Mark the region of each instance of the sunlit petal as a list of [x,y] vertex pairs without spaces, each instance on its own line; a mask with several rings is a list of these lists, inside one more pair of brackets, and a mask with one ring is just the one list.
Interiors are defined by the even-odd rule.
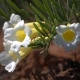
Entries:
[[31,40],[29,36],[26,36],[22,43],[20,44],[25,47],[26,47],[30,44]]
[[18,15],[16,15],[13,13],[10,18],[10,22],[13,24],[15,24],[19,22],[20,20],[21,22],[21,17]]
[[63,33],[67,28],[68,30],[68,27],[64,25],[60,25],[59,27],[56,27],[56,31],[60,33]]
[[19,30],[24,29],[24,20],[22,20],[18,22],[14,28],[15,30]]
[[30,35],[32,32],[32,30],[30,29],[31,28],[25,25],[24,30],[26,34],[30,36]]

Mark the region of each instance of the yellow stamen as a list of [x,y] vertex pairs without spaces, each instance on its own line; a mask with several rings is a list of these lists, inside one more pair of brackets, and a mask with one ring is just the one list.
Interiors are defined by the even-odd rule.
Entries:
[[70,25],[70,23],[68,23],[67,26],[68,28]]
[[22,42],[24,39],[26,35],[24,31],[22,30],[18,30],[20,31],[17,31],[15,35],[16,35],[17,40]]
[[73,30],[69,29],[67,30],[62,34],[63,38],[66,42],[72,42],[75,38],[75,32]]

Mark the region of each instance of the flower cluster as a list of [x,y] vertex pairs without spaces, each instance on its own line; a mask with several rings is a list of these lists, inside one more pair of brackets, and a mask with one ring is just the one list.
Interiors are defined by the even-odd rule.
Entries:
[[[0,62],[4,67],[5,65],[5,70],[7,70],[9,72],[13,72],[14,71],[17,64],[21,58],[20,57],[19,50],[20,52],[21,47],[23,47],[27,48],[31,41],[30,35],[32,32],[33,31],[29,28],[31,27],[29,27],[24,24],[24,20],[21,20],[21,17],[18,15],[12,14],[10,18],[10,21],[5,22],[3,26],[4,36],[4,42],[3,43],[5,51],[3,51],[0,55]],[[10,53],[11,50],[17,57],[16,60],[13,59],[9,53]]]
[[[7,72],[12,72],[14,71],[16,66],[21,59],[21,57],[19,53],[22,47],[27,48],[28,46],[31,42],[31,37],[29,36],[33,35],[37,35],[36,31],[34,30],[36,29],[32,28],[30,28],[30,27],[24,24],[24,20],[21,20],[21,17],[18,15],[12,14],[10,18],[10,21],[5,22],[3,26],[4,37],[4,41],[3,43],[5,51],[3,51],[0,55],[0,62],[4,67],[5,65],[5,70],[9,71]],[[80,23],[75,23],[71,24],[66,25],[68,26],[64,25],[60,25],[59,27],[56,27],[56,30],[57,34],[58,35],[54,36],[53,42],[57,45],[61,47],[64,47],[66,51],[69,51],[77,48],[77,44],[79,44],[80,42]],[[14,60],[13,56],[14,55],[16,55],[16,57]],[[30,34],[32,33],[32,30],[33,29],[33,32],[35,32],[34,34]],[[13,54],[13,55],[11,53],[10,52],[14,53]]]
[[61,25],[58,27],[56,27],[57,34],[54,38],[54,43],[55,43],[59,46],[64,47],[66,51],[69,51],[77,48],[77,46],[80,42],[80,23],[74,23],[72,24],[68,24],[67,26],[65,25]]

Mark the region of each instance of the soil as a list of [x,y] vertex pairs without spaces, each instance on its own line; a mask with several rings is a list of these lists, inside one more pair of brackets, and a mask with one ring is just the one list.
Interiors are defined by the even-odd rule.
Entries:
[[55,57],[48,55],[45,59],[41,56],[43,55],[39,55],[39,50],[38,52],[37,50],[33,52],[28,56],[20,62],[19,63],[16,68],[16,69],[13,73],[9,73],[3,69],[5,68],[1,66],[0,67],[0,80],[80,80],[80,65],[79,63],[75,61],[75,62],[68,60],[59,60]]

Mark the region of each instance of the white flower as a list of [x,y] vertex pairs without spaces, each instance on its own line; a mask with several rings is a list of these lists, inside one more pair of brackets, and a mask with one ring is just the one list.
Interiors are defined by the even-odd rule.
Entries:
[[17,57],[17,60],[15,61],[13,60],[9,54],[9,53],[6,52],[8,51],[2,51],[4,52],[0,53],[0,62],[4,67],[5,65],[5,70],[7,70],[9,72],[13,72],[14,71],[16,66],[19,61]]
[[[21,46],[26,47],[30,44],[31,40],[29,36],[30,36],[31,32],[32,32],[30,28],[24,24],[24,21],[20,19],[20,17],[18,15],[12,14],[10,18],[10,21],[6,22],[7,24],[6,26],[5,22],[3,27],[4,33],[4,42],[12,44],[11,45],[10,50],[14,52],[18,52],[19,51]],[[14,26],[9,25],[11,24],[14,25]],[[15,19],[14,20],[14,18],[15,18]],[[16,24],[15,25],[15,23],[16,23]],[[10,23],[10,24],[9,24],[9,23]]]
[[14,27],[14,24],[17,24],[20,20],[21,22],[21,17],[18,15],[16,15],[13,13],[10,18],[10,21],[8,21],[4,23],[3,30],[8,29],[6,28]]
[[53,41],[55,41],[53,42],[57,44],[57,45],[65,48],[65,50],[69,51],[75,49],[76,48],[78,43],[80,43],[80,23],[75,23],[71,24],[67,25],[69,26],[63,25],[58,26],[60,27],[56,27],[57,35],[55,36]]
[[[4,36],[4,41],[3,46],[4,44],[5,52],[4,50],[1,54],[0,52],[0,62],[4,67],[5,65],[5,70],[7,70],[9,72],[13,72],[14,71],[17,64],[20,60],[20,56],[19,52],[21,47],[23,47],[27,48],[31,41],[30,35],[32,32],[32,31],[29,27],[24,24],[24,20],[21,20],[21,17],[18,15],[12,14],[10,18],[10,21],[5,22],[3,26]],[[16,61],[14,60],[13,59],[9,53],[10,51],[14,52],[14,53],[17,57]]]

